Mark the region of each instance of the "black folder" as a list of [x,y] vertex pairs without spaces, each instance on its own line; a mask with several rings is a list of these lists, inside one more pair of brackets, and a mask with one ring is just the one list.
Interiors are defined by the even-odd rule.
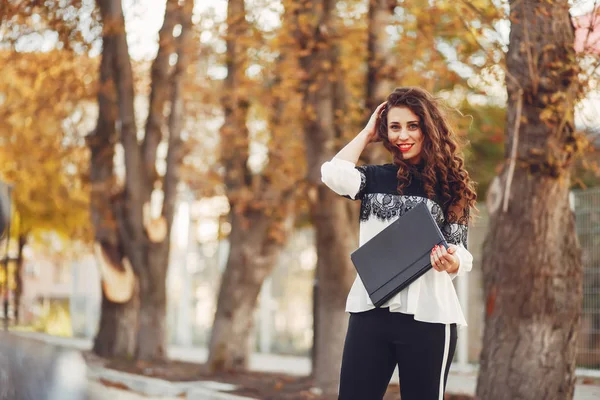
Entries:
[[439,245],[448,246],[438,226],[425,203],[421,202],[392,223],[352,253],[351,258],[364,285],[374,305],[378,308],[429,270],[432,266],[430,260],[430,253],[434,246]]

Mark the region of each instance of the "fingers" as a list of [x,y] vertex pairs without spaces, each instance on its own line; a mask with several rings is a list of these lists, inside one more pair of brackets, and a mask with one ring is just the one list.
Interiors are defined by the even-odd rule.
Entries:
[[455,251],[454,249],[450,249],[450,253],[443,245],[436,245],[433,249],[431,253],[431,263],[434,269],[438,271],[445,271],[454,267],[456,261],[454,256],[451,252]]
[[439,257],[438,252],[438,246],[435,246],[432,250],[430,258],[433,268],[438,271],[443,271],[443,266]]
[[444,261],[444,265],[446,265],[447,269],[454,265],[455,261],[455,256],[446,251],[442,257],[440,258]]
[[438,259],[439,259],[442,264],[444,264],[446,263],[445,256],[447,253],[447,252],[446,248],[442,245],[438,245],[437,247],[436,245]]
[[387,104],[387,100],[386,102],[381,103],[376,109],[374,113],[377,116],[378,120],[381,116],[381,114],[385,105]]

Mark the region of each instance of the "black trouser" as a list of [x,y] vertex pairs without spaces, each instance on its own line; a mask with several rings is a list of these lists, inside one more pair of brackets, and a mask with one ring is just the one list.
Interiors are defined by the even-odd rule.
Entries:
[[416,321],[412,315],[390,312],[388,308],[377,308],[369,311],[351,314],[344,348],[341,372],[339,400],[380,400],[384,395],[397,364],[399,373],[401,396],[401,400],[442,400],[450,365],[455,351],[457,337],[456,324],[449,325]]

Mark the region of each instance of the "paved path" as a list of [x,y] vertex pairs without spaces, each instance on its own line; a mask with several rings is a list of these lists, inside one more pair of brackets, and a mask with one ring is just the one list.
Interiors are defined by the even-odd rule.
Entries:
[[[284,356],[271,354],[254,353],[250,359],[250,370],[269,372],[284,372],[291,375],[302,376],[309,375],[311,368],[311,363],[309,359],[305,357],[300,357]],[[80,350],[90,350],[92,347],[92,341],[88,339],[59,337],[35,332],[11,332],[14,334],[43,341],[52,344]],[[168,346],[168,355],[171,359],[199,363],[204,363],[208,357],[207,349],[199,347]]]
[[88,391],[93,398],[100,400],[106,399],[115,400],[182,400],[181,398],[171,397],[150,397],[143,395],[134,393],[130,391],[122,390],[110,387],[105,386],[97,382],[92,381],[88,383]]
[[42,342],[21,339],[12,335],[0,332],[0,400],[92,400],[87,391],[86,364],[79,352],[68,348],[62,348],[48,345]]
[[[307,375],[310,371],[310,359],[303,357],[293,357],[259,353],[251,355],[250,364],[250,369],[258,371],[267,371],[287,373],[293,375]],[[476,385],[476,371],[455,371],[450,372],[447,391],[451,393],[474,394]],[[79,350],[89,350],[92,344],[91,340],[58,337],[37,333],[12,332],[27,338],[36,339],[51,344]],[[172,400],[167,397],[140,397],[134,394],[110,388],[105,389],[92,382],[88,388],[91,395],[96,395],[89,399],[130,400],[146,399],[165,400]],[[169,356],[174,359],[202,363],[207,359],[207,349],[199,348],[184,348],[171,345],[168,350]],[[600,386],[592,385],[576,384],[574,400],[600,400]],[[207,400],[217,397],[207,396],[193,396],[188,399]],[[1,358],[0,359],[0,393],[2,392],[2,380],[3,374]],[[72,352],[68,359],[75,363],[79,362]],[[59,400],[80,400],[80,398],[73,397],[71,398],[63,397]],[[33,400],[58,400],[60,399],[43,398],[30,398]],[[10,400],[21,400],[20,398],[10,398]],[[0,345],[4,341],[0,335]],[[23,400],[31,400],[25,396]],[[0,394],[0,399],[5,399]]]

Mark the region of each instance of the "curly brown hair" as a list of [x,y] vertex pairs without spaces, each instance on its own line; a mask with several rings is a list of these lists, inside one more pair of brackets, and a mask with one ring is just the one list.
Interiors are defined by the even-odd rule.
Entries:
[[424,136],[421,157],[423,168],[421,173],[423,180],[425,192],[430,199],[438,199],[447,219],[453,222],[468,223],[470,209],[475,207],[477,196],[468,172],[464,169],[464,161],[459,146],[457,136],[450,126],[447,117],[443,112],[441,102],[426,90],[414,87],[401,87],[395,89],[388,97],[386,106],[381,114],[377,129],[378,138],[382,141],[384,146],[393,155],[393,163],[398,166],[398,192],[402,193],[403,189],[409,184],[414,167],[404,160],[402,154],[396,146],[390,143],[388,136],[387,114],[389,110],[395,107],[406,107],[419,117],[420,129]]

